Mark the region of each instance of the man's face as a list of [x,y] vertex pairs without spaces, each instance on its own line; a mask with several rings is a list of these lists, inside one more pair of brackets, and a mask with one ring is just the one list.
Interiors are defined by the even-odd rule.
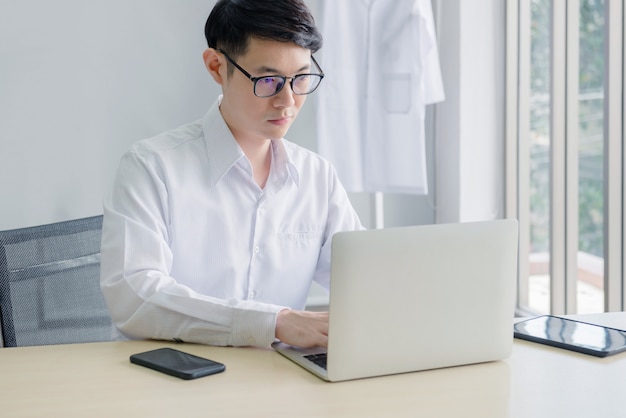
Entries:
[[[265,98],[256,97],[253,90],[253,82],[237,69],[233,69],[233,73],[224,78],[222,85],[223,97],[220,108],[222,114],[233,134],[238,141],[254,141],[283,138],[298,114],[306,99],[306,95],[296,95],[292,92],[290,82],[286,84],[278,94]],[[289,77],[299,74],[311,72],[311,52],[294,44],[282,42],[252,38],[249,43],[247,53],[238,57],[232,57],[239,65],[254,77],[269,75],[281,75]]]

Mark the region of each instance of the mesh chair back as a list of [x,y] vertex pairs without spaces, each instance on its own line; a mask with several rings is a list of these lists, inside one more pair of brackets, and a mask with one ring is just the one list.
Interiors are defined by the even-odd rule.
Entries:
[[0,232],[0,323],[2,327],[3,345],[7,347],[103,341],[114,340],[114,329],[99,286],[100,262],[100,243],[102,223],[102,215],[52,224]]

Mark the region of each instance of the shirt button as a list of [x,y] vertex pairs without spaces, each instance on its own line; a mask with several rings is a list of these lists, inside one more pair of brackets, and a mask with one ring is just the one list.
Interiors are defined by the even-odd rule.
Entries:
[[260,248],[257,244],[254,248],[254,251],[257,255],[260,251]]
[[250,299],[254,299],[256,296],[256,291],[254,290],[250,290],[248,294],[248,298]]

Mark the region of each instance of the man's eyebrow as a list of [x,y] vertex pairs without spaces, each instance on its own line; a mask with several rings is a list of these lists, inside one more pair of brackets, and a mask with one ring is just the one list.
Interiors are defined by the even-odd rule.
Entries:
[[[279,70],[276,69],[272,67],[262,66],[255,70],[259,73],[276,74],[280,74]],[[310,64],[306,64],[297,70],[295,74],[299,74],[303,71],[312,69]]]

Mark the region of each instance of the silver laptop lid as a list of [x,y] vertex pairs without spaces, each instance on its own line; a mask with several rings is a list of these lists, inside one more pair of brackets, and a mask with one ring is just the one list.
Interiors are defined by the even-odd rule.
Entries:
[[328,361],[328,380],[335,381],[445,367],[503,359],[510,355],[513,340],[512,325],[517,267],[518,224],[516,220],[493,221],[419,226],[337,233],[333,238],[332,251]]

